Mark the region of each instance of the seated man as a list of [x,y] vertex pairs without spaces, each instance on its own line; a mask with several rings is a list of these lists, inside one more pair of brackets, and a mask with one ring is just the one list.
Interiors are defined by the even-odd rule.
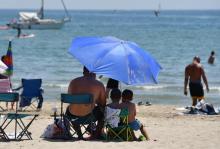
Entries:
[[[96,76],[94,73],[90,73],[88,69],[84,66],[83,72],[83,76],[75,79],[70,82],[68,89],[68,93],[71,94],[89,93],[93,95],[93,100],[95,102],[91,105],[90,103],[89,105],[85,104],[71,104],[67,107],[66,114],[68,116],[77,117],[88,116],[92,111],[94,115],[98,122],[94,136],[90,137],[96,139],[100,137],[104,123],[104,108],[106,104],[105,88],[103,84],[100,82],[96,80]],[[83,139],[82,133],[79,125],[73,124],[73,126],[77,133],[79,139]]]
[[[136,113],[136,108],[135,104],[131,102],[133,99],[133,92],[130,90],[127,89],[122,92],[122,103],[120,105],[121,108],[127,108],[129,110],[129,114],[128,118],[129,126],[135,131],[140,130],[142,134],[146,139],[147,140],[149,140],[149,138],[145,129],[144,128],[144,127],[142,123],[141,124],[139,120],[135,119]],[[133,135],[132,133],[134,139],[137,140],[138,140],[135,135],[133,131],[132,130]]]

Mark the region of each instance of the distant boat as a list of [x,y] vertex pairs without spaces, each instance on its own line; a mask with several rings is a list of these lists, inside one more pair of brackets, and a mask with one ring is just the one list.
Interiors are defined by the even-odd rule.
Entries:
[[62,27],[65,23],[71,21],[71,18],[68,12],[64,2],[65,1],[61,0],[63,6],[65,11],[65,16],[64,18],[59,20],[47,18],[44,17],[44,0],[41,0],[41,7],[39,11],[40,12],[19,12],[19,19],[18,21],[14,20],[7,24],[8,27],[15,29],[19,28],[22,29],[58,29],[62,28]]
[[161,7],[160,3],[158,6],[158,9],[153,11],[155,12],[154,13],[156,17],[158,17],[160,13]]

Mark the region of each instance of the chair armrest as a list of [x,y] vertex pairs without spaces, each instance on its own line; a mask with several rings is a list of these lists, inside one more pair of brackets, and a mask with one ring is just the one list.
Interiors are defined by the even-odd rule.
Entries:
[[23,89],[23,86],[19,86],[21,87],[18,87],[14,89],[11,90],[13,91],[17,91],[21,89],[22,87]]

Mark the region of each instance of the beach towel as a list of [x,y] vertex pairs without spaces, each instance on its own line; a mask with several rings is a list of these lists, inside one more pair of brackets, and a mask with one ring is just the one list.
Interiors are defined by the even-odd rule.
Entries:
[[120,119],[119,115],[121,111],[120,109],[113,109],[107,106],[106,108],[105,115],[105,123],[109,125],[113,128],[114,128],[118,127],[119,121],[120,123]]
[[208,103],[203,102],[205,101],[200,101],[195,107],[189,106],[180,108],[176,108],[177,112],[178,110],[177,114],[182,115],[216,115],[220,114],[220,106],[219,108],[215,108],[212,104]]

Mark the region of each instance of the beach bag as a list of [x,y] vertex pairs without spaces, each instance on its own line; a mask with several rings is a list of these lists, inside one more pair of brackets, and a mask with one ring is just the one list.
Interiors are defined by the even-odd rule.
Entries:
[[206,104],[207,114],[209,115],[213,115],[217,114],[215,111],[215,110],[212,104]]
[[196,106],[197,109],[199,109],[199,111],[207,114],[208,115],[213,115],[217,114],[215,111],[214,106],[213,105],[209,103],[205,103],[205,101],[203,100],[199,102],[198,103]]
[[65,122],[60,119],[56,120],[53,124],[49,124],[44,131],[44,132],[41,137],[41,138],[50,139],[62,139],[67,140],[71,139],[71,135],[70,137],[68,130],[65,125],[64,123]]

